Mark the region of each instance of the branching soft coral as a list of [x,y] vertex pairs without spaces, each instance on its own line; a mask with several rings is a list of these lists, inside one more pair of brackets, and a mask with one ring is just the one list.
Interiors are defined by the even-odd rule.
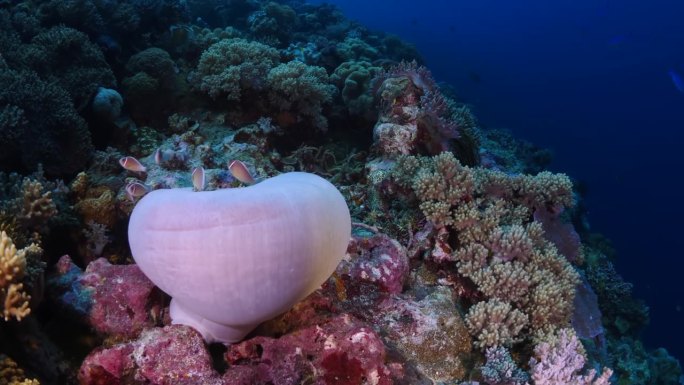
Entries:
[[566,174],[556,174],[546,171],[541,172],[535,175],[520,174],[511,176],[503,172],[480,168],[477,172],[478,186],[478,192],[484,194],[498,197],[513,201],[528,208],[533,212],[537,209],[544,209],[556,214],[565,207],[572,207],[574,203],[572,188],[572,183]]
[[511,176],[462,166],[451,153],[446,152],[431,158],[399,157],[392,174],[394,180],[401,188],[409,188],[414,194],[425,217],[432,222],[441,234],[447,232],[446,238],[453,240],[445,248],[454,247],[453,251],[445,250],[444,242],[436,242],[433,254],[436,262],[455,262],[457,273],[472,282],[487,301],[476,303],[467,315],[469,328],[480,347],[503,345],[509,346],[518,341],[521,328],[528,324],[533,335],[543,334],[567,325],[572,313],[575,288],[579,281],[579,275],[564,257],[558,254],[556,247],[545,238],[542,224],[534,220],[532,213],[540,206],[559,209],[572,203],[571,185],[564,175],[546,174],[540,177],[524,176]]
[[13,317],[19,321],[30,313],[29,303],[30,297],[23,290],[23,285],[21,282],[24,276],[26,268],[25,250],[18,250],[4,231],[0,233],[0,302],[3,306],[2,313],[3,318],[7,321]]
[[56,206],[52,199],[50,191],[44,192],[44,187],[39,181],[25,178],[22,185],[22,194],[19,214],[18,218],[20,222],[26,228],[32,229],[44,225],[46,221],[57,214]]
[[475,345],[480,347],[503,346],[511,346],[512,344],[521,340],[520,335],[521,331],[527,326],[527,316],[523,313],[513,308],[510,304],[496,300],[485,301],[472,306],[465,318],[466,324],[471,334],[477,337]]
[[327,129],[327,120],[322,113],[323,105],[330,102],[337,91],[334,85],[330,84],[328,76],[324,67],[310,66],[298,61],[293,61],[276,66],[270,71],[267,76],[269,88],[268,97],[271,104],[278,110],[295,114],[297,121],[308,120],[317,128],[323,130]]
[[468,167],[463,166],[449,153],[444,153],[433,158],[401,157],[398,162],[395,175],[399,178],[399,182],[411,187],[420,201],[420,207],[426,217],[437,226],[449,226],[454,224],[456,214],[455,209],[471,199],[473,192],[474,184],[473,175]]

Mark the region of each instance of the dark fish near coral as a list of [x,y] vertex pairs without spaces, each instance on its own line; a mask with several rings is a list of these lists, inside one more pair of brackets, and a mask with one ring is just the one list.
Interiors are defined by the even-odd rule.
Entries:
[[481,78],[480,74],[474,71],[470,71],[468,74],[469,79],[475,83],[480,83],[482,79]]
[[670,69],[668,72],[671,78],[673,83],[677,89],[679,91],[683,93],[684,93],[684,81],[680,75],[676,72],[674,70]]
[[169,27],[169,35],[171,43],[175,46],[180,46],[188,43],[194,39],[194,32],[192,26],[184,24],[177,24]]

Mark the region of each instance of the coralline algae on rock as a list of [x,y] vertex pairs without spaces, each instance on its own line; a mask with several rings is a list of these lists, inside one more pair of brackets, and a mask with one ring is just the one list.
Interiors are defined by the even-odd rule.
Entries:
[[90,263],[84,272],[74,264],[66,254],[57,263],[57,274],[51,278],[49,283],[58,293],[57,300],[69,311],[87,323],[99,333],[107,336],[134,337],[144,328],[154,326],[153,309],[161,309],[161,295],[153,295],[155,291],[154,285],[140,270],[137,265],[112,265],[105,258],[100,258]]

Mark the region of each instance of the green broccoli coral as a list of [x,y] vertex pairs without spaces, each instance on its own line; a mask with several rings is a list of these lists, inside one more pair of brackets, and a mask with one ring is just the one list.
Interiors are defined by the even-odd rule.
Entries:
[[374,106],[374,98],[371,91],[371,80],[382,71],[382,67],[373,66],[370,62],[364,61],[349,61],[343,63],[338,66],[330,77],[331,81],[337,86],[340,91],[342,99],[350,114],[365,117],[370,120],[377,117],[377,112]]
[[239,101],[244,93],[252,91],[262,91],[266,85],[264,80],[271,69],[279,63],[279,54],[276,49],[260,43],[239,38],[220,40],[212,45],[202,54],[196,70],[191,77],[197,89],[207,94],[214,99],[224,97],[231,101]]
[[278,111],[286,111],[297,115],[297,122],[308,118],[314,127],[323,130],[327,129],[327,120],[322,113],[323,105],[330,102],[337,91],[334,85],[330,84],[326,70],[322,67],[310,66],[298,61],[293,61],[278,65],[270,71],[267,78],[269,86],[268,100]]

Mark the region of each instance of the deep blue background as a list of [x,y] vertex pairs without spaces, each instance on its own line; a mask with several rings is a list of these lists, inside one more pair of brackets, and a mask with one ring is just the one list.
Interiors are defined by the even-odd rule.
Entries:
[[328,0],[342,8],[346,15],[374,29],[394,33],[417,46],[437,80],[453,84],[460,97],[471,104],[483,124],[492,128],[509,128],[518,137],[552,149],[555,154],[553,170],[566,172],[588,185],[589,218],[593,229],[611,237],[618,251],[618,269],[625,278],[634,283],[636,295],[646,300],[651,309],[651,324],[645,333],[649,347],[664,346],[681,360],[684,356],[683,270],[684,262],[684,170],[684,93],[677,90],[668,74],[670,68],[684,76],[684,0],[647,0],[594,1],[590,0],[469,0]]

